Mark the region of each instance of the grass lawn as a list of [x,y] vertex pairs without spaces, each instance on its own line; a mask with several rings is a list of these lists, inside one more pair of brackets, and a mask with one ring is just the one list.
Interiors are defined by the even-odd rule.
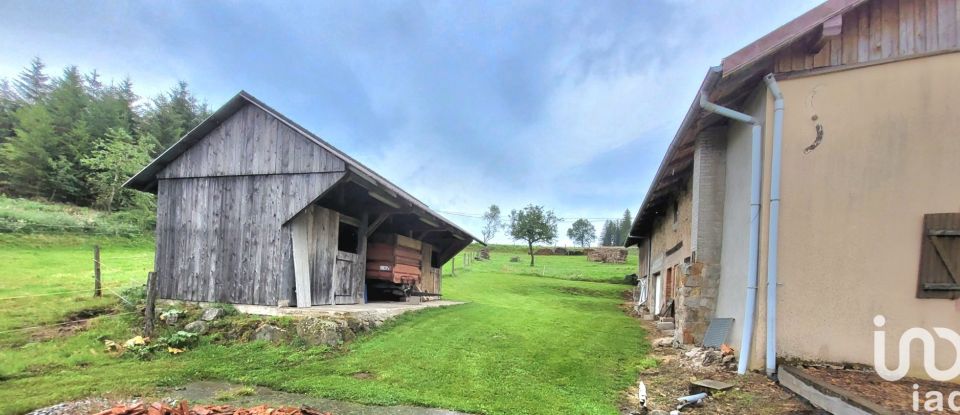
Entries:
[[[638,265],[638,258],[635,250],[629,250],[627,261],[623,264],[607,264],[590,261],[584,255],[558,256],[536,255],[534,267],[529,266],[530,259],[525,246],[497,245],[491,245],[491,261],[483,265],[494,264],[496,270],[503,273],[573,280],[616,283],[623,283],[625,275],[636,272]],[[457,256],[456,265],[462,268],[464,255]],[[480,246],[475,243],[466,250],[472,252],[479,250]],[[448,261],[444,268],[445,275],[449,273],[451,265]],[[511,257],[519,257],[518,262],[510,262]]]
[[[31,333],[19,331],[9,332],[15,329],[58,322],[71,313],[100,306],[108,306],[117,303],[116,294],[123,289],[144,282],[147,272],[153,268],[153,241],[145,238],[130,239],[126,238],[91,237],[76,235],[22,235],[0,234],[0,298],[0,345],[24,341]],[[93,247],[96,243],[101,245],[101,276],[104,298],[93,298]]]
[[[39,337],[32,331],[0,334],[0,384],[0,414],[24,412],[37,407],[92,394],[148,394],[195,379],[217,379],[363,403],[386,404],[403,403],[490,414],[614,414],[619,393],[635,381],[638,368],[654,365],[641,326],[618,309],[622,292],[630,288],[623,285],[569,280],[574,277],[604,281],[631,272],[634,265],[607,265],[590,263],[585,257],[537,257],[543,278],[523,263],[509,263],[509,254],[494,252],[493,261],[474,264],[443,280],[445,298],[470,302],[461,306],[427,310],[403,317],[339,350],[253,343],[221,345],[204,340],[201,345],[179,356],[163,355],[147,362],[104,354],[102,339],[124,340],[136,332],[135,315],[99,318],[88,330]],[[65,241],[33,236],[1,239],[0,261],[7,265],[0,270],[0,297],[36,294],[52,289],[90,286],[90,239],[70,237]],[[9,304],[0,303],[0,332],[30,325],[57,321],[70,312],[111,300],[88,300],[85,294],[8,299]],[[114,263],[116,276],[105,273],[107,284],[125,285],[132,278],[143,279],[152,262],[152,245],[147,241],[104,240],[104,263]],[[372,375],[359,378],[352,375],[363,372]]]

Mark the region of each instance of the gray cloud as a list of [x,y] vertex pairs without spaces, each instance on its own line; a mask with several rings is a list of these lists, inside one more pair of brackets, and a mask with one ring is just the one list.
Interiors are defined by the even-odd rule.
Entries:
[[[36,54],[56,68],[73,63],[117,78],[130,74],[143,95],[152,95],[182,78],[215,107],[243,88],[385,175],[440,211],[478,212],[495,202],[507,211],[531,203],[544,204],[564,216],[615,217],[638,207],[663,153],[707,68],[728,54],[813,6],[814,2],[720,1],[608,1],[598,2],[302,2],[259,4],[247,2],[102,3],[97,7],[85,4],[28,2],[0,4],[0,76],[12,76]],[[479,228],[475,219],[451,216],[469,228]]]

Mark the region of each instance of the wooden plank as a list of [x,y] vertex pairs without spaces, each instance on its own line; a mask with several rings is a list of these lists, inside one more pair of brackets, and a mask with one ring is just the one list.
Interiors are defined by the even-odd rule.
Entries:
[[241,232],[239,215],[240,192],[236,178],[223,178],[222,183],[223,198],[222,209],[222,230],[219,244],[221,256],[221,266],[217,273],[213,275],[213,283],[216,288],[215,302],[232,302],[231,289],[234,283],[232,275],[237,272],[238,254],[241,248],[240,239]]
[[889,58],[899,55],[899,9],[899,0],[873,0],[880,2],[881,8],[881,58]]
[[830,58],[831,50],[828,43],[823,46],[816,54],[812,56],[812,67],[816,68],[821,67],[828,66],[830,63]]
[[859,8],[852,11],[843,18],[842,26],[841,41],[842,56],[841,61],[842,64],[850,64],[858,62],[857,56],[858,46],[858,37],[859,11],[863,8]]
[[862,9],[858,17],[858,41],[857,62],[865,62],[869,61],[871,48],[870,17],[870,8],[868,3]]
[[296,304],[295,281],[295,268],[293,262],[293,251],[291,229],[290,225],[284,225],[280,235],[281,243],[280,252],[280,279],[277,284],[277,305],[292,306]]
[[146,287],[146,295],[144,316],[145,324],[144,330],[145,336],[149,337],[153,335],[154,329],[155,307],[157,295],[157,289],[156,272],[149,272],[148,275]]
[[190,257],[190,271],[189,275],[191,296],[198,301],[205,301],[206,295],[204,276],[209,273],[209,255],[206,255],[206,247],[209,223],[208,212],[211,210],[208,205],[211,184],[211,180],[195,180],[195,190],[191,195],[192,204],[189,208],[191,220],[190,227],[191,248]]
[[94,245],[93,252],[94,278],[94,297],[102,297],[101,272],[100,245]]
[[914,10],[913,15],[914,19],[913,26],[914,32],[913,36],[914,48],[915,53],[926,53],[926,5],[929,0],[914,0]]
[[292,259],[294,264],[296,297],[296,303],[297,307],[308,307],[312,305],[312,295],[310,271],[310,231],[312,228],[313,216],[312,207],[293,219],[290,224],[292,240]]
[[265,234],[261,231],[263,221],[265,217],[262,207],[263,196],[260,192],[261,184],[269,179],[259,179],[252,177],[244,177],[244,182],[248,185],[244,205],[246,209],[242,217],[244,228],[244,249],[241,266],[241,273],[242,281],[239,287],[244,303],[251,304],[261,304],[260,295],[262,280],[260,272],[260,264],[264,250]]
[[356,294],[357,297],[355,302],[360,303],[365,303],[365,297],[366,288],[365,279],[365,266],[367,257],[368,241],[367,236],[369,217],[369,213],[365,212],[360,217],[361,226],[358,229],[358,243],[357,252],[358,258],[353,277],[358,283],[358,290]]
[[316,206],[313,211],[313,223],[311,229],[311,254],[310,263],[311,277],[312,305],[334,304],[334,288],[333,284],[335,261],[337,250],[339,223],[339,214],[332,210]]
[[929,0],[925,2],[926,11],[925,15],[926,51],[929,52],[935,51],[939,49],[939,37],[938,20],[939,16],[938,5],[938,1]]
[[798,71],[806,69],[805,62],[805,54],[798,46],[794,46],[790,48],[790,53],[792,57],[791,71]]
[[831,50],[830,59],[829,66],[837,66],[842,64],[842,37],[838,36],[830,41],[829,46]]
[[916,0],[901,0],[899,3],[899,26],[898,30],[899,34],[899,55],[909,55],[914,53],[915,49],[915,31],[914,27],[915,21]]
[[875,0],[868,3],[869,5],[869,22],[870,46],[868,60],[874,60],[882,58],[883,29],[882,31],[883,23],[882,15],[883,9],[883,4],[881,0]]
[[938,45],[939,49],[945,49],[952,48],[957,46],[957,24],[957,0],[940,0],[938,3]]
[[220,240],[223,230],[223,216],[224,184],[222,180],[211,180],[209,185],[208,220],[207,230],[204,240],[203,252],[208,253],[206,275],[202,278],[203,282],[202,287],[204,301],[215,301],[217,285],[216,276],[221,272],[222,266],[221,260],[223,248]]

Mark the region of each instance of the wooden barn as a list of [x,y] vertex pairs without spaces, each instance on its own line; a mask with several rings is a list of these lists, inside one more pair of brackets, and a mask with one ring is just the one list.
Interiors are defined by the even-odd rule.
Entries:
[[[397,289],[422,295],[439,294],[440,266],[477,239],[392,183],[245,92],[242,91],[125,183],[126,187],[157,194],[156,269],[159,298],[191,301],[307,307],[313,305],[353,304],[367,301],[367,277],[395,284]],[[417,260],[399,265],[382,261],[367,263],[367,241],[399,241],[409,249],[417,247]],[[401,268],[405,277],[393,282],[394,265]]]

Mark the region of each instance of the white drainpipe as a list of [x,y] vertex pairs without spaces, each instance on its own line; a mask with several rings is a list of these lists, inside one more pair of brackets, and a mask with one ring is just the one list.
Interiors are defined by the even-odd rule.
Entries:
[[754,329],[758,279],[759,249],[759,235],[762,163],[762,124],[760,120],[749,115],[709,102],[705,91],[700,91],[699,104],[705,110],[738,121],[752,125],[750,216],[749,241],[748,275],[742,337],[738,367],[738,374],[745,374],[748,367],[751,344]]
[[770,182],[770,212],[768,230],[767,292],[766,372],[768,376],[775,376],[777,369],[777,303],[778,275],[777,271],[778,261],[778,234],[780,195],[781,158],[781,149],[783,126],[783,115],[784,107],[782,94],[773,74],[768,74],[763,78],[774,98],[774,116]]

